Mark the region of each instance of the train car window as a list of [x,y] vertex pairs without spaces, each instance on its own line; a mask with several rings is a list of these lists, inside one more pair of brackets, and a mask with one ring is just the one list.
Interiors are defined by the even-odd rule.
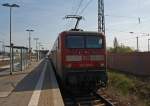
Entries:
[[66,43],[67,48],[84,48],[84,37],[82,36],[67,36]]
[[86,48],[102,48],[103,46],[103,41],[101,37],[97,36],[86,36]]

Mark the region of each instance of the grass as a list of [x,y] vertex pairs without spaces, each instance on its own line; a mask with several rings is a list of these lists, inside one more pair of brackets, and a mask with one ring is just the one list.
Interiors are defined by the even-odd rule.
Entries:
[[118,74],[114,72],[110,72],[108,73],[109,77],[109,81],[110,85],[112,85],[117,89],[121,92],[120,93],[124,94],[122,95],[127,95],[134,87],[135,86],[134,81],[128,78],[124,75],[122,74]]
[[[139,100],[144,104],[146,105],[140,105],[143,106],[150,106],[150,84],[148,80],[144,81],[143,81],[140,79],[134,76],[130,75],[128,75],[116,72],[116,71],[109,70],[108,72],[109,80],[109,88],[113,89],[113,93],[115,93],[120,96],[121,99],[121,96],[124,97],[128,98],[129,101],[133,102],[132,99],[135,98],[136,98],[137,103],[139,103]],[[139,104],[138,106],[140,106]]]

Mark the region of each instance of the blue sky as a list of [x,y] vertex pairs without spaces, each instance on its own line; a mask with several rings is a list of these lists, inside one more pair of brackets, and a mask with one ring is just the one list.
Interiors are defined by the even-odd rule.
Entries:
[[[12,23],[13,27],[12,32],[13,42],[15,45],[28,46],[28,34],[25,30],[30,28],[36,30],[32,33],[32,47],[35,48],[35,42],[33,38],[38,37],[42,43],[44,47],[48,49],[51,48],[58,34],[62,31],[68,29],[73,26],[73,22],[69,20],[64,20],[63,17],[69,14],[75,13],[79,4],[80,0],[0,0],[0,4],[7,3],[15,3],[20,5],[20,8],[13,8]],[[112,46],[115,35],[118,38],[119,42],[131,47],[136,48],[136,37],[138,34],[140,45],[140,50],[147,51],[147,41],[148,37],[142,35],[141,33],[149,33],[150,23],[150,13],[149,15],[150,7],[150,0],[105,0],[106,28],[107,46]],[[84,16],[84,20],[81,20],[80,27],[85,30],[97,31],[97,0],[92,0],[91,2],[84,12],[80,15]],[[5,7],[0,6],[0,40],[4,40],[7,45],[9,42],[9,9]],[[79,10],[79,14],[84,7],[89,0],[83,0],[83,2]],[[138,17],[142,18],[141,19],[141,24],[138,23]],[[132,30],[136,34],[129,34]]]

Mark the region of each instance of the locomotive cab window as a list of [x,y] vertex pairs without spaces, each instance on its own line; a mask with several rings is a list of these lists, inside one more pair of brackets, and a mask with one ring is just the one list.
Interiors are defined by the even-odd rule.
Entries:
[[98,36],[86,36],[86,48],[102,48],[103,42],[102,38]]
[[82,36],[67,36],[66,43],[66,47],[69,48],[84,48],[84,37]]
[[66,47],[69,48],[92,48],[90,49],[95,48],[102,48],[103,46],[103,38],[99,36],[89,35],[83,35],[85,36],[77,35],[78,36],[74,35],[70,35],[66,37]]

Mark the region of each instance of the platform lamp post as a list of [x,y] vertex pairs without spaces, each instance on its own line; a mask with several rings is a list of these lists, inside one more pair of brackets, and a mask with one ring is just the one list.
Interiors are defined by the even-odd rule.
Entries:
[[31,64],[31,32],[35,31],[31,29],[28,29],[25,31],[29,32],[29,60]]
[[40,46],[41,42],[38,42],[38,60],[40,60]]
[[150,39],[148,39],[148,52],[150,52]]
[[41,42],[39,42],[39,59],[41,59]]
[[37,43],[39,39],[40,38],[34,38],[34,39],[36,42],[36,58],[38,62],[38,50]]
[[38,58],[41,59],[41,49],[42,43],[41,42],[37,43],[39,44],[39,54]]
[[44,45],[42,44],[40,45],[41,49],[41,58],[43,58],[43,52],[42,52],[44,49]]
[[5,46],[4,41],[0,41],[1,44],[2,42],[2,51],[1,51],[3,55],[4,58],[5,50]]
[[[137,53],[139,50],[139,37],[137,35],[136,39],[137,41]],[[134,32],[129,32],[130,34],[134,34]]]
[[12,67],[13,68],[12,60],[13,62],[12,57],[12,46],[13,44],[11,42],[11,33],[12,25],[11,21],[12,9],[14,7],[18,7],[19,9],[20,6],[16,4],[14,4],[4,3],[6,4],[2,4],[2,6],[9,7],[10,9],[10,75],[12,75],[12,69],[13,71]]
[[2,46],[1,53],[3,52],[3,44],[4,46],[3,41],[0,41],[1,44],[2,42]]

